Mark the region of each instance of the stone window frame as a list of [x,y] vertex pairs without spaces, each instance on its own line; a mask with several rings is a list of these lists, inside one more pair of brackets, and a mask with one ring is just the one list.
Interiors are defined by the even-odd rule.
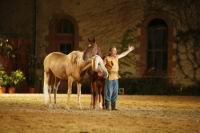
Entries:
[[165,75],[160,75],[160,77],[162,77],[164,76],[169,78],[173,76],[173,69],[175,66],[175,62],[173,62],[173,58],[172,60],[175,51],[173,49],[173,45],[175,41],[175,34],[174,23],[173,25],[172,21],[168,15],[164,13],[159,13],[161,14],[152,14],[146,17],[143,22],[141,26],[140,27],[140,37],[139,37],[141,44],[140,42],[140,47],[138,48],[138,52],[140,55],[140,61],[142,65],[140,67],[140,75],[144,77],[149,77],[149,75],[147,73],[147,55],[148,37],[148,26],[151,21],[155,19],[160,19],[164,21],[167,25],[168,29],[168,58],[167,65],[168,63],[167,74]]
[[[55,40],[55,36],[61,36],[64,35],[62,36],[66,35],[62,33],[57,33],[56,28],[56,27],[60,20],[65,19],[70,21],[74,26],[74,34],[73,32],[74,38],[73,40],[74,44],[73,49],[77,49],[79,46],[79,30],[78,23],[74,17],[70,15],[62,13],[60,14],[54,14],[50,20],[48,30],[49,28],[49,31],[47,37],[48,42],[49,40],[49,45],[51,46],[55,45],[50,43],[53,42]],[[50,51],[51,51],[51,49],[47,50]],[[70,37],[70,34],[69,35]]]

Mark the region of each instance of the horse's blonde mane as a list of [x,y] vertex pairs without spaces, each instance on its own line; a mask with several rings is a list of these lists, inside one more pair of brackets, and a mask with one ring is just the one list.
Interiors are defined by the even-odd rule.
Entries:
[[79,66],[83,61],[83,52],[78,51],[75,51],[71,52],[69,55],[68,53],[68,57],[70,57],[71,61],[71,63]]

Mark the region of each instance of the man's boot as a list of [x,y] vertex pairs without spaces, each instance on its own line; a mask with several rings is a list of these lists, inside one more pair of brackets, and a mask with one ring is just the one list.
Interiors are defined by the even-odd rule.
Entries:
[[109,110],[109,106],[110,104],[108,103],[110,102],[105,100],[105,109],[108,110]]
[[117,110],[116,107],[116,102],[112,102],[111,105],[111,109],[113,110]]

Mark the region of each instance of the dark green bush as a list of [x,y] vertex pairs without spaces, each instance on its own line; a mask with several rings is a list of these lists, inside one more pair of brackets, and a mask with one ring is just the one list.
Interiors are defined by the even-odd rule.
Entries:
[[121,79],[119,80],[119,84],[120,88],[125,88],[125,94],[130,94],[147,95],[200,95],[200,87],[198,86],[192,86],[183,88],[177,85],[173,85],[170,81],[169,79],[165,78],[131,78],[129,79]]

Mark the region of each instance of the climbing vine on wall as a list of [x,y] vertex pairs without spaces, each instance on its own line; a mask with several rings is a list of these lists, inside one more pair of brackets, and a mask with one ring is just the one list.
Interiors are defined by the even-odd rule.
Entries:
[[128,29],[124,32],[121,43],[122,47],[122,48],[126,48],[129,47],[127,46],[131,44],[132,45],[136,43],[137,41],[136,37],[134,33],[136,29],[135,28],[131,28],[129,29]]

